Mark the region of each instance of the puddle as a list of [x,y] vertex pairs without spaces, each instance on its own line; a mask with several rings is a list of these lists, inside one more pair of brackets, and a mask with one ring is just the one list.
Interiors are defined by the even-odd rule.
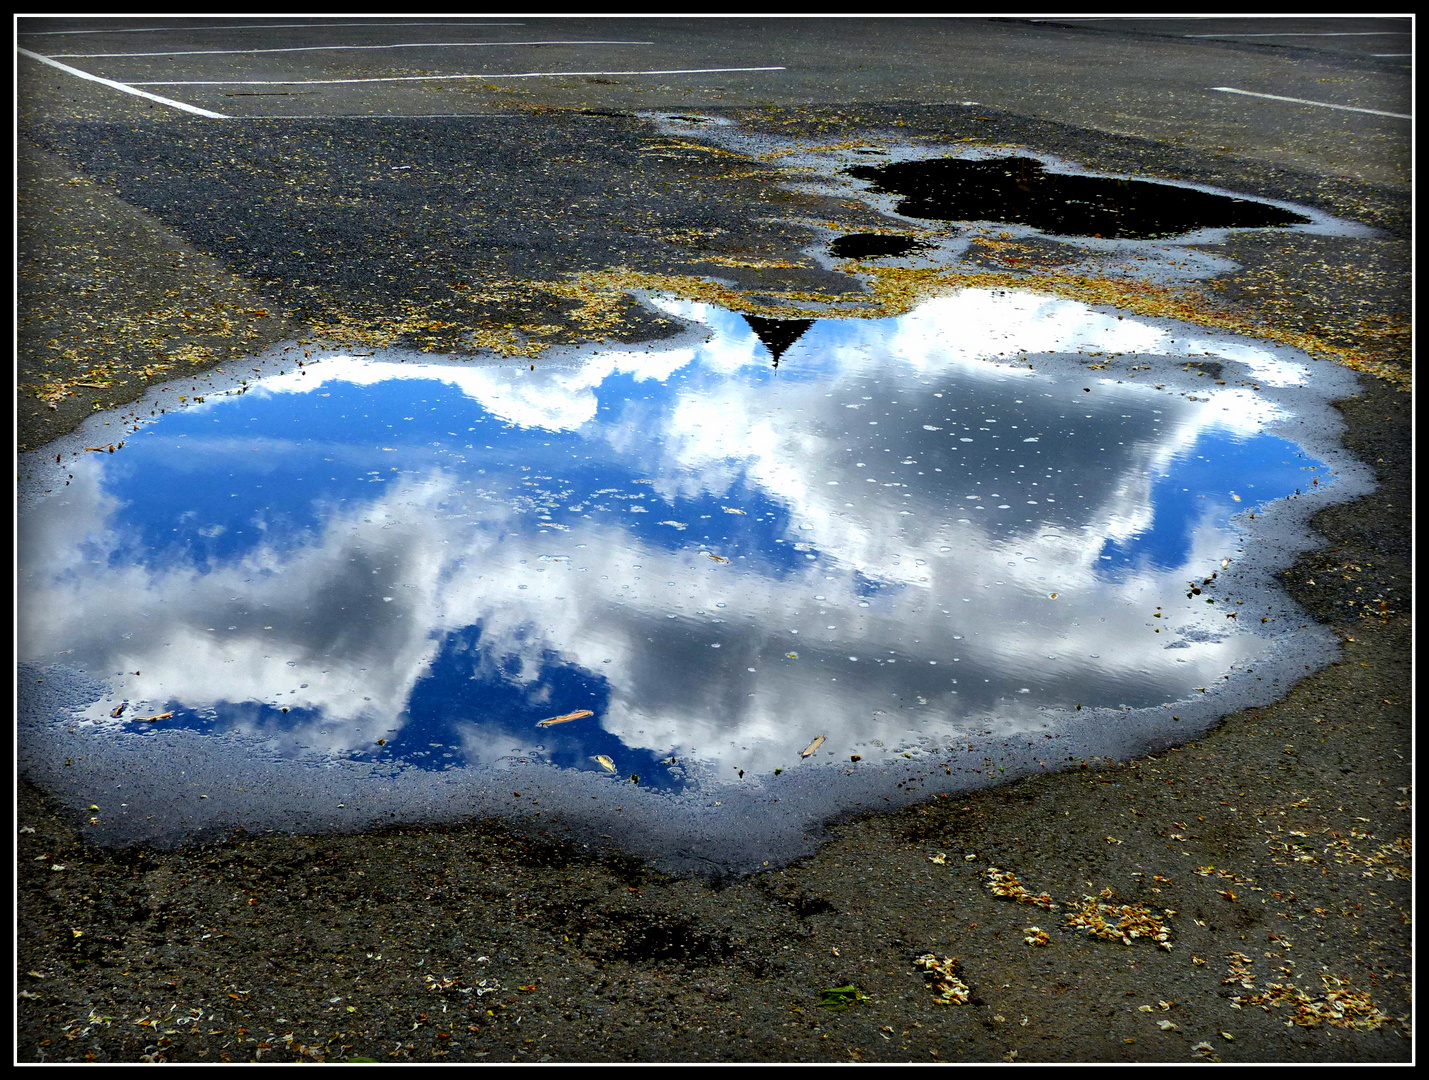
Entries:
[[1276,590],[1271,573],[1313,542],[1300,523],[1317,507],[1365,491],[1363,473],[1337,448],[1330,398],[1353,390],[1347,373],[1285,350],[1028,293],[966,290],[882,320],[767,320],[682,301],[649,300],[693,327],[682,338],[645,347],[581,350],[538,366],[442,362],[416,354],[276,354],[203,384],[172,384],[129,411],[143,421],[124,433],[119,414],[93,418],[77,437],[25,458],[20,535],[21,770],[76,810],[98,804],[88,831],[97,842],[166,844],[248,828],[327,829],[494,814],[595,845],[607,838],[676,870],[743,871],[806,853],[829,817],[1182,741],[1231,708],[1272,699],[1335,653],[1332,641]]
[[825,220],[802,221],[819,239],[806,253],[821,266],[847,272],[838,259],[907,258],[914,270],[935,269],[974,274],[995,270],[1017,274],[1029,270],[1026,250],[1007,249],[1004,242],[1036,244],[1059,275],[1105,280],[1131,280],[1173,288],[1226,275],[1237,268],[1221,247],[1237,229],[1279,228],[1305,234],[1352,238],[1376,236],[1376,230],[1305,205],[1282,202],[1203,184],[1103,173],[1081,162],[1024,146],[933,143],[908,139],[896,132],[872,133],[865,144],[819,142],[748,131],[727,120],[700,124],[659,113],[641,113],[664,134],[698,141],[773,165],[783,187],[800,194],[865,205],[912,235],[896,238],[919,245],[895,251],[881,248],[894,239],[882,233],[841,234]]
[[908,237],[887,234],[859,233],[840,236],[830,244],[830,253],[838,258],[866,260],[906,255],[925,246]]
[[1040,160],[1015,155],[978,160],[949,157],[847,168],[847,175],[870,182],[874,193],[898,195],[897,213],[913,218],[1021,224],[1052,235],[1144,240],[1170,238],[1206,229],[1279,227],[1311,224],[1311,219],[1267,203],[1172,184],[1126,178],[1089,176],[1047,170]]

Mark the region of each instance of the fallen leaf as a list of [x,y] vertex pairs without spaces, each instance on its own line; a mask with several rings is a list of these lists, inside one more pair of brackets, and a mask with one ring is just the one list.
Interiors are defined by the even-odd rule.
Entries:
[[822,735],[815,738],[801,753],[801,758],[806,758],[814,754],[827,739]]
[[593,711],[588,709],[580,709],[569,713],[545,719],[537,723],[537,727],[547,727],[566,722],[594,715]]
[[856,1003],[867,999],[867,995],[852,985],[830,988],[822,991],[822,999],[816,1006],[836,1011],[840,1011]]
[[168,711],[162,713],[149,716],[139,717],[134,717],[133,720],[137,722],[145,722],[156,721],[170,718],[174,715],[173,711]]
[[609,772],[614,773],[616,770],[614,762],[608,757],[604,755],[595,755],[591,758]]

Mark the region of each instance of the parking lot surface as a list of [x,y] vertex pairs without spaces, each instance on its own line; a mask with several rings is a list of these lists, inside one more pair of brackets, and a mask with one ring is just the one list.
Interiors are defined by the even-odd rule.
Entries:
[[[824,255],[828,235],[908,229],[813,167],[853,146],[898,155],[969,149],[1042,154],[1097,174],[1170,180],[1308,208],[1356,226],[1339,234],[1254,230],[1191,248],[1221,269],[1148,283],[1070,262],[1064,243],[986,236],[957,267],[926,267],[928,282],[1031,289],[1291,344],[1357,372],[1361,393],[1341,402],[1345,445],[1375,471],[1377,491],[1313,520],[1325,543],[1281,575],[1290,596],[1339,636],[1344,655],[1271,706],[1242,712],[1185,747],[836,823],[816,856],[738,881],[674,880],[620,852],[572,850],[486,822],[349,835],[241,837],[209,848],[108,850],[85,841],[86,808],[57,804],[20,779],[19,1060],[874,1061],[1409,1061],[1410,136],[1413,21],[1407,17],[1138,19],[525,18],[22,18],[17,21],[19,197],[18,449],[32,451],[161,385],[285,342],[379,343],[538,365],[552,346],[663,339],[677,327],[633,298],[639,288],[715,298],[759,319],[808,296],[832,308],[864,302],[873,279]],[[1172,949],[1058,931],[1047,948],[1029,943],[1099,897],[1174,912]],[[917,958],[931,953],[971,989],[967,1005],[940,1004]],[[916,296],[921,278],[907,273],[881,297]]]

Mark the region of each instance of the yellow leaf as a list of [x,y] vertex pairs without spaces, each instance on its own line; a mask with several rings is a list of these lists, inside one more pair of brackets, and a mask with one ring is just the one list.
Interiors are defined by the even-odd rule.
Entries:
[[593,711],[588,709],[579,709],[569,713],[545,719],[537,723],[537,727],[547,727],[566,722],[594,715]]

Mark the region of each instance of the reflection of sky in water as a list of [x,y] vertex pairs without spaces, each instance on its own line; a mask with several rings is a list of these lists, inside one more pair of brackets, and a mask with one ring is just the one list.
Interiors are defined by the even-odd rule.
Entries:
[[[816,322],[774,368],[745,321],[715,308],[672,302],[669,310],[712,329],[703,345],[604,351],[565,366],[497,367],[329,359],[157,420],[113,455],[85,455],[65,491],[22,519],[21,660],[71,663],[113,683],[114,695],[89,710],[99,720],[125,700],[132,716],[174,711],[163,724],[262,735],[287,753],[306,748],[442,768],[517,756],[601,772],[677,788],[688,775],[788,767],[815,735],[828,735],[824,755],[1000,724],[1029,725],[1043,707],[1148,706],[1183,698],[1266,646],[1185,589],[1236,550],[1228,518],[1329,476],[1288,442],[1260,433],[1275,408],[1234,385],[1191,397],[1088,376],[1031,374],[1016,355],[1091,350],[1187,355],[1205,343],[1171,340],[1164,330],[1048,298],[967,291],[890,320]],[[1222,349],[1268,383],[1302,374],[1243,343]],[[543,729],[537,721],[584,708],[594,715]]]

